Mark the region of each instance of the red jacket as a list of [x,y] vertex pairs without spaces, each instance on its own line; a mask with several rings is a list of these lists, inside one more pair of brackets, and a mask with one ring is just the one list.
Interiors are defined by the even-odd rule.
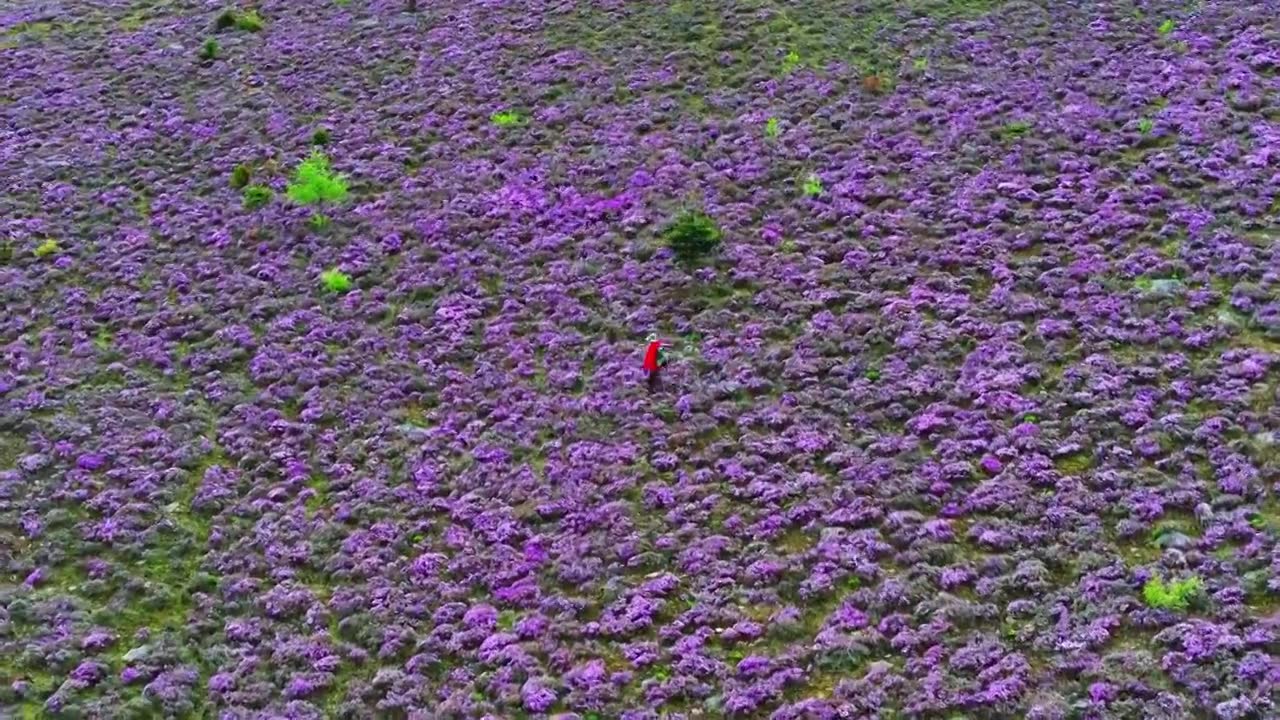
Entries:
[[656,372],[659,368],[659,353],[663,343],[659,339],[649,343],[644,359],[643,366],[644,370],[651,373]]

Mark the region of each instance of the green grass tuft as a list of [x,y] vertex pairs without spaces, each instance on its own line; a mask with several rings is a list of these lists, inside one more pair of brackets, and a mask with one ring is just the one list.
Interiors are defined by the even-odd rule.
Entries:
[[336,268],[323,271],[320,277],[322,284],[326,290],[330,292],[341,293],[348,291],[352,286],[351,278],[346,274]]
[[1031,130],[1031,124],[1021,121],[1016,121],[1005,124],[1000,130],[1000,135],[1006,139],[1014,139],[1019,138],[1025,135]]
[[1154,121],[1149,118],[1142,118],[1138,120],[1138,129],[1141,134],[1146,135],[1150,133],[1154,126]]
[[802,66],[801,58],[798,52],[794,49],[789,51],[783,60],[782,67],[783,74],[790,74]]
[[52,238],[46,240],[36,247],[34,251],[35,256],[39,258],[43,258],[57,253],[60,249],[58,243]]
[[325,128],[319,128],[312,134],[311,142],[313,145],[320,146],[327,145],[330,140],[330,132]]
[[815,174],[809,174],[803,182],[802,188],[803,194],[808,197],[817,197],[823,193],[823,187],[821,181]]
[[1165,19],[1157,29],[1159,35],[1166,36],[1172,33],[1176,26],[1175,21],[1171,19]]
[[522,116],[517,112],[513,110],[504,110],[490,115],[491,122],[499,127],[510,127],[520,124],[523,120]]
[[770,117],[767,121],[765,127],[765,137],[770,140],[776,139],[781,135],[780,124],[777,118]]
[[1143,587],[1143,597],[1146,604],[1153,608],[1177,610],[1186,610],[1192,599],[1203,591],[1203,583],[1198,576],[1166,583],[1157,577],[1153,577]]
[[244,207],[249,210],[256,210],[266,205],[272,200],[274,193],[270,188],[262,185],[249,185],[242,190],[242,198]]

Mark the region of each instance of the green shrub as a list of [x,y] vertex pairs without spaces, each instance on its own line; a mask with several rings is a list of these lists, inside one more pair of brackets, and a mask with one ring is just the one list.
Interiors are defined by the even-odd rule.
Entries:
[[809,174],[803,182],[802,190],[804,195],[808,197],[818,197],[823,191],[821,180],[815,174]]
[[219,52],[219,45],[216,40],[211,38],[206,40],[201,49],[199,56],[201,60],[208,62],[216,59]]
[[251,210],[255,210],[264,206],[272,200],[274,194],[270,188],[262,185],[251,185],[244,188],[242,192],[242,197],[244,208]]
[[1155,608],[1177,610],[1186,610],[1192,599],[1200,594],[1203,590],[1203,582],[1198,576],[1166,583],[1157,577],[1152,577],[1145,585],[1143,589],[1143,597],[1147,605]]
[[765,134],[766,138],[772,140],[778,138],[780,135],[780,127],[778,119],[772,117],[767,120],[765,127]]
[[228,9],[223,11],[217,18],[214,25],[215,31],[220,31],[228,29],[236,25],[236,15],[232,10]]
[[328,130],[324,128],[319,128],[312,134],[311,143],[314,145],[320,146],[327,145],[330,140],[330,134]]
[[1159,35],[1166,36],[1172,33],[1176,26],[1175,21],[1171,19],[1165,19],[1157,29]]
[[262,30],[264,26],[264,22],[260,15],[254,10],[250,10],[246,12],[238,14],[235,18],[235,25],[237,29],[249,32],[258,32]]
[[58,252],[60,248],[58,244],[54,239],[47,239],[34,249],[35,256],[39,258],[43,258]]
[[667,244],[673,251],[677,259],[683,262],[693,262],[715,250],[720,244],[722,233],[713,219],[703,212],[695,210],[683,210],[664,230],[663,235]]
[[1016,121],[1005,124],[1000,130],[1000,135],[1006,139],[1014,139],[1019,138],[1025,135],[1030,131],[1031,127],[1029,123],[1021,121]]
[[302,205],[313,205],[342,202],[347,197],[348,187],[345,178],[333,172],[330,167],[329,160],[321,151],[316,150],[297,167],[293,180],[287,188],[287,195],[293,201]]
[[237,165],[233,170],[230,182],[231,187],[238,190],[245,188],[249,184],[251,177],[251,168],[246,164],[242,163]]
[[215,31],[220,32],[234,27],[239,30],[249,32],[259,32],[264,28],[265,22],[256,10],[251,9],[245,12],[237,12],[231,9],[226,9],[216,19],[214,25]]
[[1150,133],[1154,126],[1154,122],[1149,118],[1141,118],[1138,122],[1138,129],[1141,134],[1146,135]]
[[332,268],[321,273],[321,282],[325,289],[330,292],[340,293],[348,291],[352,285],[351,277],[336,268]]
[[517,112],[513,110],[504,110],[490,115],[491,122],[500,127],[508,127],[516,125],[522,122],[522,116]]

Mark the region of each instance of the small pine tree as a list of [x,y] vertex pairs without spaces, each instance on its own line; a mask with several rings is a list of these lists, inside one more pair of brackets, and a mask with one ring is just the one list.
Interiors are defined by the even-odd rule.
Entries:
[[692,263],[712,252],[720,245],[722,235],[721,231],[713,219],[704,212],[696,210],[684,210],[666,228],[663,235],[679,262]]
[[[319,206],[338,203],[346,199],[349,188],[344,177],[333,172],[330,167],[328,158],[320,150],[314,150],[308,158],[302,162],[295,172],[294,178],[287,188],[287,197],[297,204]],[[311,218],[312,225],[318,229],[327,224],[327,219],[318,209]]]

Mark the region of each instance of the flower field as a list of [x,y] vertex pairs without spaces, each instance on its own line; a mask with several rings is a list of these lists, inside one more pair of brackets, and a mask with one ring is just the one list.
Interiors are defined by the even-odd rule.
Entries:
[[[205,0],[13,0],[0,8],[0,710],[2,718],[456,718],[874,720],[1266,720],[1280,717],[1280,15],[1270,2],[951,0],[436,0],[245,0],[238,6]],[[670,343],[669,361],[651,390],[640,367],[651,332]]]

